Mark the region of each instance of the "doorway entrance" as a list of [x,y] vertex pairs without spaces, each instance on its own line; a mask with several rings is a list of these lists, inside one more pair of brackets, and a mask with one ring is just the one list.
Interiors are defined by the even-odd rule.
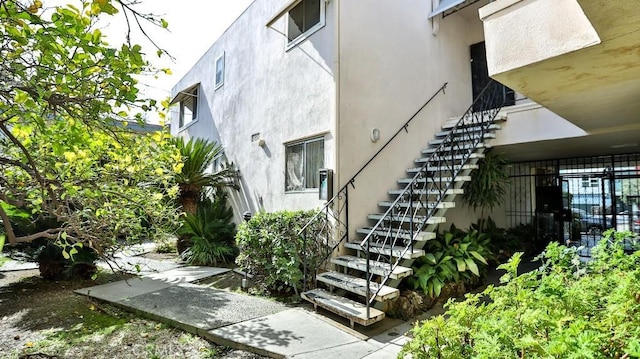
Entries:
[[[491,80],[488,74],[488,71],[486,55],[485,42],[480,42],[470,46],[471,73],[472,77],[472,91],[473,99],[477,98],[485,87]],[[500,90],[504,96],[495,98],[493,107],[489,108],[496,108],[502,106],[511,106],[515,104],[515,92],[511,89],[495,81],[493,85],[499,87],[499,92]]]

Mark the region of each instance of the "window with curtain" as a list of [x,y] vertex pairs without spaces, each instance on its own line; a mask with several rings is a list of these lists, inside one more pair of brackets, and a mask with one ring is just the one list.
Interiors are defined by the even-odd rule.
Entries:
[[324,167],[324,138],[316,138],[301,142],[290,144],[286,146],[285,153],[286,158],[285,169],[286,174],[285,183],[285,191],[301,191],[307,189],[319,188],[318,170]]

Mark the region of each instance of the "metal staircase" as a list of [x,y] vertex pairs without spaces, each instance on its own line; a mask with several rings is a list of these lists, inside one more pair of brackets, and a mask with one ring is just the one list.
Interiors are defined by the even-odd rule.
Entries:
[[[485,141],[495,137],[494,131],[500,128],[495,122],[501,106],[502,88],[492,81],[474,101],[462,117],[446,122],[443,129],[415,161],[415,167],[407,169],[407,177],[398,180],[399,188],[388,191],[388,199],[379,202],[380,213],[370,214],[367,218],[371,225],[355,231],[357,238],[350,238],[348,214],[348,193],[355,188],[355,179],[362,169],[334,196],[312,221],[321,219],[331,230],[325,244],[331,253],[322,266],[304,269],[305,275],[304,283],[315,289],[305,291],[300,295],[306,300],[348,319],[352,327],[356,323],[367,326],[385,318],[383,302],[399,297],[398,285],[402,279],[413,274],[411,267],[413,260],[425,254],[422,249],[427,241],[434,238],[437,225],[446,221],[445,214],[447,209],[455,207],[455,197],[461,194],[464,182],[469,181],[479,159],[483,158],[488,145]],[[376,154],[365,166],[369,164],[402,130],[406,130],[411,120],[445,88],[446,83],[429,100]],[[300,233],[305,242],[314,237],[304,226]],[[337,252],[353,252],[348,255]]]

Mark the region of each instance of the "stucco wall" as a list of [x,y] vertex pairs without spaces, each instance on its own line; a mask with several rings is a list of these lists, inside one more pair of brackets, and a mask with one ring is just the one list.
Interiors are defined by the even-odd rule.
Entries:
[[591,46],[600,43],[600,38],[587,18],[576,0],[500,0],[489,4],[480,10],[480,16],[484,22],[484,28],[487,38],[487,55],[489,70],[491,76]]
[[[426,19],[431,9],[430,1],[404,0],[400,3],[382,0],[339,1],[339,59],[340,63],[339,78],[338,165],[337,182],[343,185],[426,101],[443,83],[448,82],[446,94],[441,94],[412,121],[407,133],[403,132],[357,180],[349,193],[350,223],[355,227],[366,224],[366,214],[380,212],[376,202],[387,199],[386,190],[397,188],[396,181],[404,175],[407,168],[414,167],[413,161],[441,127],[442,123],[451,117],[461,115],[471,103],[470,45],[483,40],[482,24],[477,17],[469,19],[455,13],[439,20],[437,35],[433,34],[433,22]],[[370,139],[370,132],[374,127],[380,130],[381,139],[375,144]]]
[[[317,190],[295,193],[285,193],[285,143],[314,135],[325,136],[325,167],[332,168],[334,155],[335,91],[333,71],[334,47],[334,18],[329,3],[326,13],[326,25],[298,46],[287,51],[283,18],[270,27],[264,26],[287,1],[283,0],[260,0],[251,4],[248,8],[175,86],[173,94],[196,83],[201,82],[198,121],[188,125],[184,131],[177,130],[178,110],[176,105],[172,114],[172,134],[211,138],[223,144],[228,160],[235,163],[242,175],[242,190],[231,198],[237,215],[245,211],[296,209],[321,207]],[[214,90],[215,61],[223,52],[225,56],[224,86]],[[250,138],[258,132],[266,145],[262,148]]]

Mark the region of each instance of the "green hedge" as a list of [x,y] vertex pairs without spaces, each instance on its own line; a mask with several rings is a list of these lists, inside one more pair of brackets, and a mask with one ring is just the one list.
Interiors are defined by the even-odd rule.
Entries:
[[314,268],[328,255],[329,248],[324,245],[327,233],[327,222],[323,216],[318,216],[307,232],[314,235],[307,238],[306,245],[304,239],[296,233],[316,215],[317,211],[283,211],[271,213],[258,213],[248,221],[239,224],[236,242],[240,249],[240,253],[235,262],[245,271],[254,276],[254,291],[260,294],[285,295],[295,293],[302,289],[304,261],[306,261],[310,280]]

